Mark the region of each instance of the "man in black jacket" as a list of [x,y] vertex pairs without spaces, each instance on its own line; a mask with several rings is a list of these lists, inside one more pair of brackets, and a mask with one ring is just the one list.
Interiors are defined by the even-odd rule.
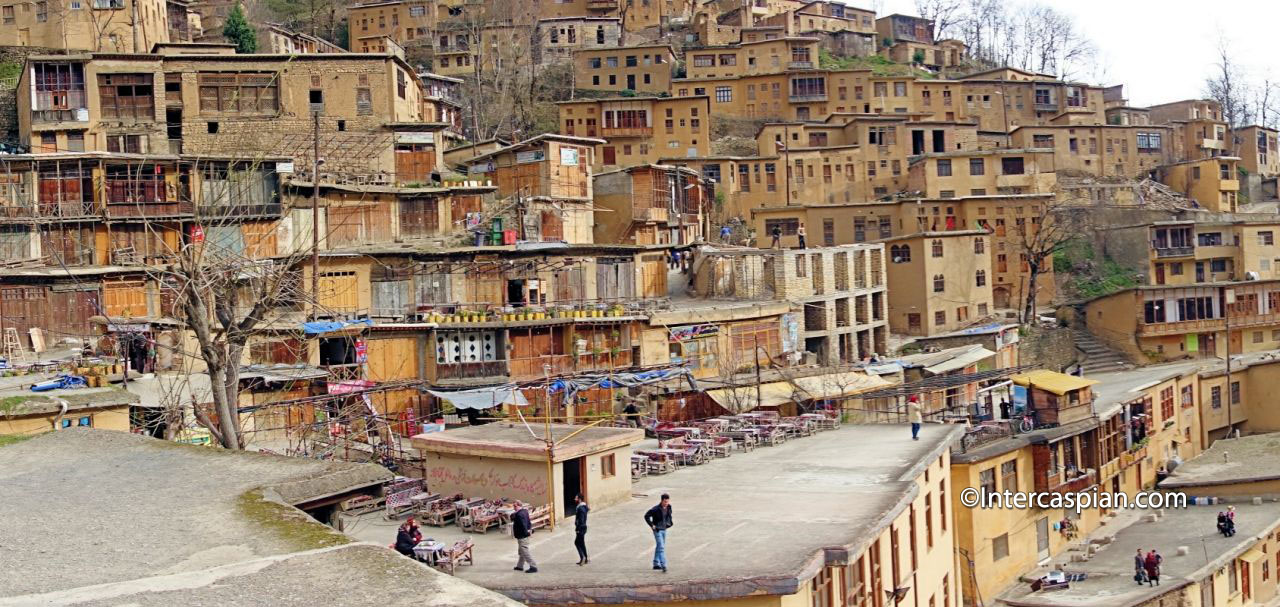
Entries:
[[589,509],[583,496],[579,493],[575,499],[577,505],[575,511],[575,537],[574,544],[580,559],[577,564],[581,566],[589,563],[585,542],[585,535],[587,531],[587,520]]
[[664,493],[661,497],[660,503],[648,510],[643,517],[645,521],[654,533],[655,543],[655,551],[653,561],[653,569],[667,572],[667,563],[665,554],[666,532],[673,525],[672,516],[672,508],[670,504],[670,496]]
[[529,567],[526,573],[537,573],[536,564],[529,550],[529,539],[533,531],[529,513],[522,502],[515,502],[516,512],[512,515],[513,535],[517,541],[518,562],[513,570],[520,571],[525,571],[524,565],[527,561]]
[[397,552],[407,557],[417,559],[417,557],[413,549],[422,539],[420,531],[414,518],[410,517],[399,527],[394,547]]

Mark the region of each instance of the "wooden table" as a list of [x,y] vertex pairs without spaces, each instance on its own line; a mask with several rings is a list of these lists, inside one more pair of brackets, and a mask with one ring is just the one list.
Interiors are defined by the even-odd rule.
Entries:
[[417,544],[413,549],[416,556],[421,560],[432,566],[436,564],[438,558],[443,552],[447,544],[428,539]]

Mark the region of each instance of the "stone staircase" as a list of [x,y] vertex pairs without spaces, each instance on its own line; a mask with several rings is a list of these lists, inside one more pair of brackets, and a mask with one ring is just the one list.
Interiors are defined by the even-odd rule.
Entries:
[[1074,344],[1079,356],[1078,360],[1083,364],[1085,376],[1094,374],[1125,370],[1133,367],[1122,354],[1111,349],[1095,338],[1091,333],[1081,330],[1073,330],[1073,337]]

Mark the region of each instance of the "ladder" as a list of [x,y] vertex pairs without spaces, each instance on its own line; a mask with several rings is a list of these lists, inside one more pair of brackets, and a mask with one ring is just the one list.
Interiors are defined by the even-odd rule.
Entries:
[[6,358],[11,366],[15,363],[27,363],[34,362],[33,357],[23,346],[16,328],[12,327],[5,327],[4,332],[3,345]]

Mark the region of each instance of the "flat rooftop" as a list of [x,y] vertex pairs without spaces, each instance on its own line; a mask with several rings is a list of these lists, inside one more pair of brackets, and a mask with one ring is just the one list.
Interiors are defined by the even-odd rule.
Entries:
[[295,504],[382,482],[393,475],[379,466],[294,458],[183,445],[126,433],[74,428],[48,433],[0,448],[1,517],[6,528],[0,547],[5,556],[6,575],[0,577],[0,605],[122,605],[225,604],[248,605],[312,604],[339,605],[515,605],[509,600],[409,560],[381,546],[358,543],[281,502]]
[[1173,474],[1159,485],[1161,489],[1172,490],[1188,487],[1196,487],[1276,480],[1280,480],[1280,458],[1275,457],[1280,451],[1280,433],[1269,433],[1230,439],[1220,439],[1214,442],[1210,448],[1194,458],[1179,465]]
[[[531,548],[540,572],[532,575],[513,571],[515,542],[502,534],[465,534],[456,527],[423,527],[423,535],[450,542],[465,536],[475,541],[476,565],[459,568],[457,576],[521,601],[533,604],[615,603],[729,599],[751,595],[791,594],[816,573],[826,557],[860,552],[919,493],[914,479],[959,436],[960,427],[926,424],[918,441],[912,441],[906,424],[849,426],[673,472],[641,479],[632,486],[633,499],[591,512],[587,540],[591,564],[577,568],[572,525],[559,525],[553,533],[543,530],[533,534]],[[668,537],[669,574],[650,569],[654,538],[641,517],[665,492],[672,496],[674,526]],[[356,527],[358,536],[371,542],[389,543],[397,525],[374,515],[365,515]]]
[[[1067,589],[1031,593],[1029,583],[1021,582],[998,599],[1003,604],[1021,607],[1078,607],[1096,605],[1111,607],[1129,607],[1139,605],[1203,578],[1246,551],[1263,535],[1268,534],[1280,524],[1280,502],[1260,505],[1236,504],[1237,535],[1227,539],[1216,531],[1216,514],[1224,506],[1190,506],[1186,508],[1164,510],[1164,516],[1157,522],[1136,522],[1116,532],[1112,543],[1105,546],[1088,562],[1063,562],[1079,552],[1068,552],[1055,559],[1067,573],[1088,573],[1088,579],[1070,583]],[[1160,586],[1137,585],[1133,579],[1133,557],[1137,549],[1158,551],[1163,557]],[[1188,555],[1177,556],[1178,546],[1189,547]]]
[[[497,422],[482,425],[465,427],[442,432],[416,435],[412,439],[414,447],[425,452],[546,461],[546,425],[533,422],[528,426],[522,423]],[[555,445],[555,460],[559,461],[630,445],[644,439],[644,431],[639,429],[559,424],[550,424],[551,438],[559,443]]]
[[1210,366],[1213,361],[1205,360],[1189,360],[1165,364],[1146,366],[1130,370],[1104,373],[1090,374],[1085,378],[1099,381],[1092,388],[1094,412],[1103,417],[1108,417],[1114,408],[1142,397],[1146,388],[1173,378],[1197,372]]

